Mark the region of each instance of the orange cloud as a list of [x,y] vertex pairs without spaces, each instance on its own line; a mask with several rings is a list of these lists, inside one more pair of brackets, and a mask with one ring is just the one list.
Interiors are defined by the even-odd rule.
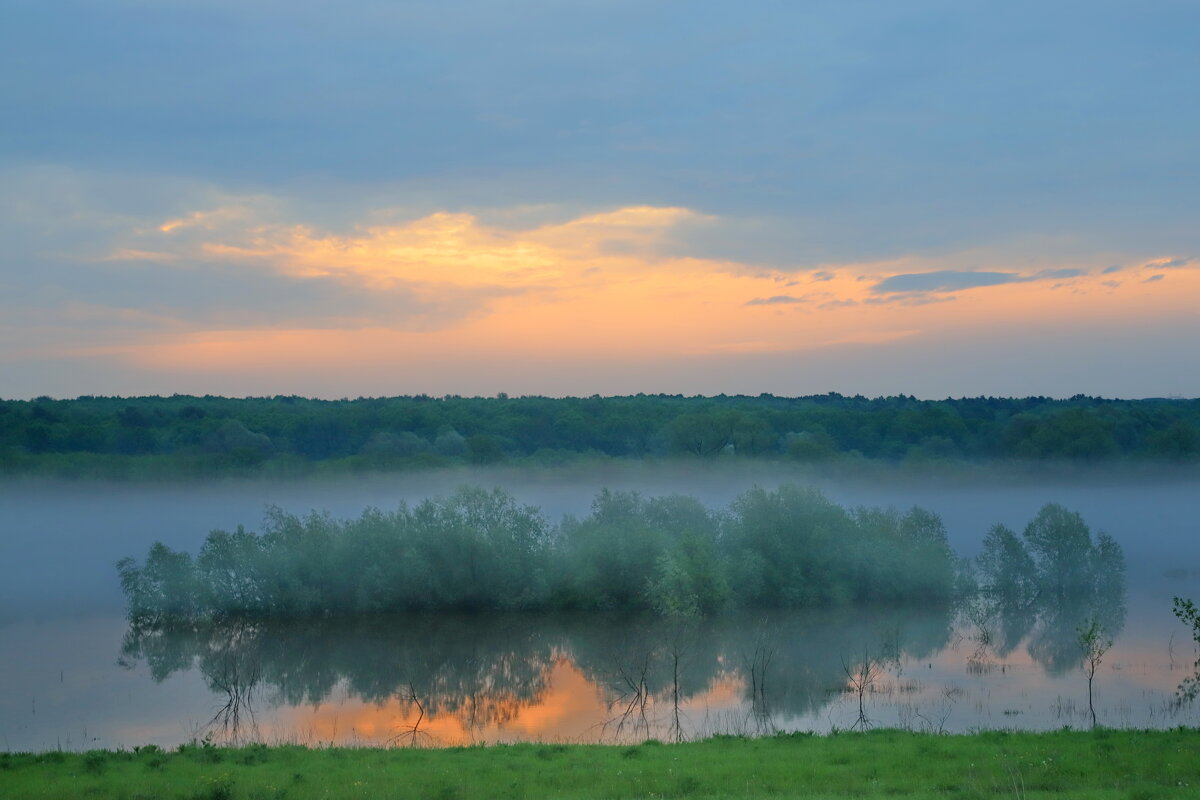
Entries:
[[[139,258],[160,254],[176,268],[260,269],[288,281],[334,281],[369,290],[383,308],[355,319],[353,328],[297,313],[290,321],[251,329],[193,328],[102,350],[155,370],[268,372],[282,365],[428,368],[479,359],[554,362],[587,358],[631,362],[717,355],[797,352],[847,344],[876,345],[920,334],[947,334],[988,325],[1108,321],[1186,312],[1200,295],[1200,269],[1171,269],[1164,280],[1113,285],[1098,266],[1047,259],[1014,270],[999,255],[976,252],[923,259],[915,256],[864,264],[817,264],[800,271],[764,268],[735,261],[678,255],[679,241],[691,226],[720,224],[720,220],[686,208],[633,206],[525,229],[488,225],[472,214],[443,212],[392,224],[361,225],[343,233],[322,232],[309,225],[264,221],[249,202],[167,221],[122,243],[113,257]],[[402,294],[410,306],[453,307],[454,313],[421,315],[419,309],[387,314],[387,298]],[[1146,265],[1189,264],[1186,258],[1125,259]],[[904,292],[881,291],[880,287],[903,286]]]
[[198,229],[204,231],[226,230],[231,224],[246,223],[258,217],[264,207],[270,205],[267,198],[246,198],[246,199],[209,210],[196,211],[181,217],[168,220],[156,226],[157,232],[169,234],[190,229]]
[[[259,226],[240,232],[239,241],[203,241],[198,251],[206,257],[260,264],[298,278],[337,277],[385,289],[400,284],[413,285],[475,287],[560,287],[610,272],[625,273],[658,261],[654,254],[665,232],[685,222],[703,220],[703,216],[681,208],[631,207],[525,231],[511,231],[482,225],[472,214],[439,212],[404,224],[360,227],[350,234],[322,234],[305,225]],[[182,222],[177,219],[159,228],[165,232]]]

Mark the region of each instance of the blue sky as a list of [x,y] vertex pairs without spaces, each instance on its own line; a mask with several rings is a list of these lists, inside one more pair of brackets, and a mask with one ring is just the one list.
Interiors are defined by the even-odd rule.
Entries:
[[0,16],[0,370],[0,396],[206,392],[244,394],[709,392],[1118,395],[1200,395],[1198,234],[1200,9],[1194,2],[756,2],[343,2],[8,2]]

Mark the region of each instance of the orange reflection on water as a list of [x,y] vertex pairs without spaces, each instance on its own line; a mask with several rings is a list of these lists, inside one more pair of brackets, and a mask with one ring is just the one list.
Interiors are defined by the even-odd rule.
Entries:
[[[668,697],[649,698],[646,717],[620,719],[626,705],[603,686],[589,678],[566,656],[558,658],[546,672],[545,690],[526,700],[511,693],[485,694],[458,699],[453,706],[429,714],[430,698],[397,696],[378,704],[348,697],[307,707],[282,707],[275,712],[272,724],[282,731],[289,731],[285,738],[300,738],[302,744],[451,746],[498,742],[535,741],[590,741],[667,735],[670,727],[670,702]],[[680,703],[680,712],[691,728],[702,724],[707,714],[732,710],[742,705],[743,681],[732,675],[717,676],[706,690],[691,696]]]

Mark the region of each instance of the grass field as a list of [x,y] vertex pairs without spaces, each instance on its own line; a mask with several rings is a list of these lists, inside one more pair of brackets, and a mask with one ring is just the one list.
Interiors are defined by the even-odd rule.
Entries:
[[478,798],[741,798],[788,797],[821,798],[1031,798],[1054,797],[1135,800],[1200,797],[1200,730],[1158,732],[1100,730],[1092,732],[1066,731],[1044,734],[991,732],[956,737],[884,731],[826,736],[788,735],[759,739],[724,737],[670,746],[652,741],[633,746],[531,744],[443,749],[364,749],[248,746],[240,749],[191,744],[171,753],[152,747],[116,752],[0,754],[0,797],[10,800],[29,798],[181,798],[192,800],[339,798],[420,798],[443,800]]

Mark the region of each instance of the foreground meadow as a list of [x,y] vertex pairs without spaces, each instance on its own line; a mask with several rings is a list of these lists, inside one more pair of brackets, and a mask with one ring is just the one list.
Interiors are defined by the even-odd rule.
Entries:
[[1100,729],[1088,732],[1066,730],[1044,734],[993,732],[959,736],[942,736],[886,730],[825,736],[787,735],[759,739],[724,737],[667,746],[652,740],[635,746],[531,744],[442,749],[360,749],[254,745],[233,749],[193,743],[170,753],[151,746],[131,751],[95,751],[84,753],[0,754],[0,796],[7,798],[179,798],[187,800],[342,798],[636,798],[657,797],[722,798],[802,797],[1121,798],[1195,797],[1200,790],[1200,731],[1136,731]]

